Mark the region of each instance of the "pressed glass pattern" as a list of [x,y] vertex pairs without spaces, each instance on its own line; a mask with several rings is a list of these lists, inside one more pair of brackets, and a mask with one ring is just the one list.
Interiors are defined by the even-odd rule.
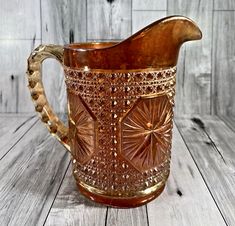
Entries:
[[[128,73],[120,72],[113,73],[109,71],[103,71],[91,70],[87,71],[71,69],[65,66],[66,82],[68,89],[68,97],[69,103],[73,103],[73,109],[83,108],[80,102],[87,103],[88,112],[92,115],[96,115],[97,125],[96,133],[97,141],[97,145],[95,153],[86,164],[82,164],[76,156],[76,153],[80,153],[79,146],[77,150],[71,150],[74,155],[73,167],[75,176],[79,182],[83,186],[95,188],[98,193],[120,197],[131,197],[138,193],[143,193],[147,189],[155,189],[164,184],[169,174],[169,167],[172,121],[173,113],[172,108],[175,91],[175,81],[176,67],[169,68],[162,70],[133,71]],[[143,123],[154,123],[159,136],[158,143],[161,135],[162,140],[161,146],[156,147],[163,154],[157,153],[156,157],[159,158],[159,161],[153,161],[148,167],[146,162],[141,170],[136,167],[135,163],[142,160],[141,156],[136,157],[134,161],[128,160],[128,150],[125,143],[129,134],[122,126],[131,118],[134,120],[132,112],[140,114],[146,110],[146,114],[142,116]],[[70,118],[74,118],[71,115],[73,111],[70,110]],[[136,135],[139,135],[136,130]]]
[[74,96],[72,94],[71,98],[69,93],[68,92],[68,96],[69,98],[71,103],[77,102],[76,103],[76,104],[69,105],[69,129],[70,127],[69,134],[69,139],[70,143],[71,151],[75,159],[76,159],[81,163],[83,163],[87,161],[92,154],[93,154],[96,147],[95,144],[96,139],[95,138],[96,134],[95,129],[95,122],[96,120],[94,114],[93,116],[91,112],[89,112],[88,108],[84,102],[78,97],[76,97],[76,100],[73,100]]
[[[134,207],[145,204],[158,196],[163,190],[170,171],[170,166],[173,112],[176,76],[176,65],[180,48],[185,41],[201,39],[201,31],[194,22],[187,18],[180,16],[173,16],[162,19],[151,24],[122,42],[90,43],[73,43],[63,47],[56,45],[42,45],[33,51],[28,60],[28,77],[30,93],[35,104],[35,110],[40,113],[41,119],[47,126],[49,130],[70,152],[72,156],[73,173],[78,187],[81,193],[93,200],[107,205],[123,207]],[[53,112],[46,98],[41,77],[41,63],[47,58],[56,58],[64,68],[68,97],[69,127],[65,126]]]
[[143,172],[154,167],[159,167],[165,161],[171,157],[168,156],[171,145],[171,139],[172,121],[173,113],[171,103],[166,95],[150,98],[140,98],[135,104],[128,114],[124,117],[121,123],[121,141],[122,139],[121,151],[122,155],[134,166],[141,172]]

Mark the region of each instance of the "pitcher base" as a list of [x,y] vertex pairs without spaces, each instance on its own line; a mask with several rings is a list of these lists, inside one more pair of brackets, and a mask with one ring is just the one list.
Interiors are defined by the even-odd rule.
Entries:
[[163,191],[165,187],[165,184],[164,184],[156,190],[151,193],[147,195],[140,196],[126,197],[117,197],[109,196],[98,194],[91,192],[79,183],[77,181],[77,186],[80,192],[86,197],[95,202],[107,205],[108,206],[123,208],[127,208],[136,207],[143,205],[151,201],[159,196]]

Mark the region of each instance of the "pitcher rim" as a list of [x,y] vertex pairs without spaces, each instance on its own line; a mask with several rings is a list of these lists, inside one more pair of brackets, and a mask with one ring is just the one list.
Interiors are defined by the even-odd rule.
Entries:
[[[130,41],[132,39],[136,36],[143,32],[148,30],[149,29],[154,25],[160,24],[162,23],[166,23],[173,20],[180,20],[178,19],[189,21],[195,25],[198,29],[200,32],[199,39],[203,38],[202,37],[202,33],[201,31],[195,22],[189,18],[185,16],[179,15],[170,15],[172,16],[168,16],[155,21],[146,26],[140,30],[136,32],[127,38],[122,40],[119,41],[121,42],[116,41],[112,41],[102,42],[98,41],[86,42],[79,42],[66,44],[64,45],[64,49],[80,52],[91,51],[99,50],[103,50],[110,49],[117,46],[117,45],[121,45],[124,42]],[[100,48],[74,48],[73,46],[79,45],[83,46],[88,45],[101,45],[99,44],[105,45],[107,44],[108,46]]]

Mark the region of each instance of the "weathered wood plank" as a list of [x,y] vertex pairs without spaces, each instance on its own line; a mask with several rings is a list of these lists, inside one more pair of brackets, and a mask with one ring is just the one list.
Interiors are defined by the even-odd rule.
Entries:
[[12,112],[8,113],[0,113],[0,118],[3,117],[30,117],[36,115],[36,114],[34,111],[33,113],[31,112],[15,113],[10,113]]
[[30,129],[35,123],[37,119],[36,119],[35,115],[33,116],[26,116],[12,115],[4,116],[0,115],[0,159],[2,159],[4,155],[6,155],[14,145],[16,145],[19,141]]
[[232,129],[235,133],[235,116],[227,116],[223,115],[222,117],[220,114],[219,118],[224,121],[227,126],[231,128],[229,129]]
[[106,225],[115,226],[122,226],[126,225],[131,226],[148,226],[148,219],[147,215],[146,206],[140,206],[142,207],[126,209],[114,208],[108,208],[108,212]]
[[87,0],[87,39],[123,39],[127,37],[131,34],[131,1],[121,0],[110,1],[108,0]]
[[138,31],[148,25],[157,20],[162,18],[166,16],[166,11],[133,11],[132,16],[132,33],[134,33]]
[[154,0],[156,1],[148,0],[143,1],[141,0],[131,0],[133,1],[132,4],[132,9],[135,10],[167,10],[167,0]]
[[44,125],[40,122],[37,122],[30,130],[18,143],[0,162],[0,213],[1,225],[43,225],[44,222],[66,171],[70,160],[69,156],[63,147],[48,132]]
[[[82,42],[86,41],[86,1],[80,0],[71,0],[73,1],[63,0],[54,1],[46,0],[42,0],[42,43],[47,44],[60,44],[62,45],[73,42]],[[54,110],[57,112],[66,112],[67,108],[66,104],[67,102],[66,90],[64,81],[64,77],[62,67],[54,60],[46,60],[43,66],[43,77],[44,85],[49,102]]]
[[89,200],[80,194],[76,186],[76,183],[73,177],[72,173],[72,169],[71,165],[70,165],[54,203],[51,209],[47,219],[44,226],[54,226],[69,225],[84,226],[95,225],[100,226],[105,225],[105,220],[107,209],[106,207],[95,203]]
[[218,225],[216,226],[226,225],[210,194],[192,158],[189,153],[185,144],[176,127],[173,131],[172,162],[171,167],[171,173],[164,192],[155,200],[147,205],[148,209],[149,226],[155,226],[158,221],[160,225],[169,226],[189,226],[197,226]]
[[41,32],[40,25],[41,27],[40,14],[40,0],[29,1],[27,0],[12,0],[10,1],[0,0],[0,6],[1,4],[0,11],[0,39],[41,39]]
[[235,1],[233,0],[214,0],[214,10],[235,10]]
[[40,42],[36,40],[0,40],[0,93],[0,112],[16,112],[14,113],[23,112],[32,112],[34,108],[32,103],[27,85],[26,71],[27,59],[29,55],[34,48],[39,45]]
[[60,44],[62,45],[73,42],[82,42],[86,41],[86,1],[80,0],[70,0],[72,1],[64,0],[51,1],[49,0],[42,0],[42,43]]
[[214,12],[213,41],[213,76],[212,85],[213,89],[212,96],[213,105],[215,114],[224,115],[235,115],[235,103],[234,99],[235,95],[235,66],[234,68],[235,60],[235,47],[234,43],[235,37],[235,32],[234,28],[235,24],[235,11],[231,11],[227,12],[218,11]]
[[203,39],[200,41],[186,43],[180,54],[180,58],[178,68],[176,91],[176,107],[175,111],[177,115],[185,114],[198,113],[209,114],[211,110],[211,88],[210,90],[211,82],[211,64],[212,42],[212,14],[213,0],[202,1],[198,0],[193,1],[183,0],[168,0],[168,15],[174,14],[187,16],[195,21],[201,29],[203,34]]
[[197,117],[195,118],[185,118],[177,119],[176,122],[183,137],[188,147],[206,182],[208,187],[225,219],[227,225],[234,225],[235,219],[235,198],[234,189],[235,179],[234,175],[235,167],[235,153],[234,149],[235,143],[235,133],[220,120],[214,117]]
[[67,111],[67,97],[66,88],[63,69],[60,64],[56,60],[48,59],[44,61],[42,70],[42,74],[44,87],[48,101],[54,111],[58,113],[66,113]]

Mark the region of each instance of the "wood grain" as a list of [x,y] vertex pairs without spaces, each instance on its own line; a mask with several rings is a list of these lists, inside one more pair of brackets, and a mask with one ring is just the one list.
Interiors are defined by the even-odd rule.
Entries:
[[133,11],[132,16],[132,33],[134,33],[138,31],[148,25],[164,17],[166,17],[167,12],[165,11]]
[[42,71],[42,75],[45,92],[50,105],[54,111],[54,112],[59,113],[66,113],[67,111],[67,97],[66,88],[63,69],[59,62],[53,59],[48,59],[43,62]]
[[132,0],[132,9],[135,10],[167,10],[167,0],[154,0],[156,1],[148,0],[143,1],[141,0]]
[[0,6],[1,4],[0,11],[0,39],[10,40],[15,39],[41,39],[41,32],[40,25],[41,27],[40,14],[40,0],[29,1],[27,0],[9,0],[11,1],[0,0]]
[[212,0],[204,1],[197,0],[193,1],[183,0],[168,0],[168,15],[174,14],[187,16],[196,22],[202,31],[203,35],[203,39],[199,41],[188,43],[186,43],[180,54],[182,54],[180,57],[177,77],[176,98],[176,114],[191,114],[195,113],[210,114],[211,108],[211,88],[210,90],[211,82],[211,71],[212,37],[212,12],[213,2]]
[[54,1],[46,0],[42,0],[42,42],[49,44],[49,43],[54,44],[62,44],[60,45],[67,44],[73,42],[82,42],[86,41],[86,1],[78,0],[60,0]]
[[235,213],[234,208],[235,198],[234,189],[235,179],[234,175],[235,167],[235,153],[234,149],[235,143],[235,133],[222,121],[215,117],[212,118],[208,116],[204,117],[185,118],[177,119],[176,122],[183,137],[206,183],[226,222],[230,226],[234,225],[235,219]]
[[110,1],[106,0],[87,0],[87,39],[123,39],[128,37],[131,33],[131,1],[121,0]]
[[221,116],[220,114],[219,118],[224,121],[227,126],[232,130],[235,132],[235,116],[227,116],[225,115]]
[[178,128],[174,128],[173,133],[172,161],[171,164],[171,173],[164,192],[160,197],[147,205],[148,209],[149,226],[154,226],[159,221],[161,225],[168,226],[176,225],[183,226],[200,226],[215,225],[219,226],[226,225],[215,204],[195,164],[186,147],[184,142],[177,129]]
[[122,226],[126,225],[131,226],[148,226],[148,219],[147,215],[146,206],[140,206],[142,207],[126,209],[114,208],[108,208],[108,211],[106,225],[113,226]]
[[106,207],[95,203],[89,200],[79,193],[78,189],[77,189],[75,180],[72,174],[72,169],[71,164],[63,181],[62,185],[55,200],[45,223],[45,226],[56,226],[67,225],[86,226],[95,225],[100,226],[105,225],[105,220],[107,209]]
[[36,119],[35,115],[33,116],[23,116],[15,115],[16,114],[12,115],[4,116],[0,115],[0,159],[1,159],[10,151],[12,147],[16,145],[19,141],[30,129],[35,123],[37,119]]
[[217,10],[235,10],[235,1],[233,0],[214,0],[214,9]]
[[27,59],[33,49],[38,46],[40,42],[36,40],[0,40],[0,102],[0,112],[12,112],[16,113],[21,112],[33,112],[34,108],[31,99],[27,85],[28,84],[26,76]]
[[235,60],[235,47],[234,43],[235,37],[235,32],[234,28],[235,24],[235,12],[231,11],[225,12],[219,11],[214,13],[214,22],[213,31],[214,35],[213,44],[213,81],[212,85],[213,89],[212,95],[213,105],[213,109],[215,114],[224,115],[235,115],[235,103],[234,99],[235,95],[235,66],[234,68]]
[[[47,44],[59,44],[64,45],[73,42],[86,42],[86,1],[78,0],[71,0],[73,1],[63,0],[54,1],[46,0],[42,0],[42,43]],[[54,110],[54,111],[59,112],[67,112],[67,98],[63,70],[60,64],[54,60],[46,60],[43,66],[43,79],[44,85],[49,102]]]
[[44,125],[40,122],[37,122],[30,130],[12,149],[0,162],[0,176],[1,180],[0,187],[0,213],[1,225],[43,225],[48,212],[52,204],[57,191],[68,166],[69,158],[68,154],[62,146],[48,132]]

